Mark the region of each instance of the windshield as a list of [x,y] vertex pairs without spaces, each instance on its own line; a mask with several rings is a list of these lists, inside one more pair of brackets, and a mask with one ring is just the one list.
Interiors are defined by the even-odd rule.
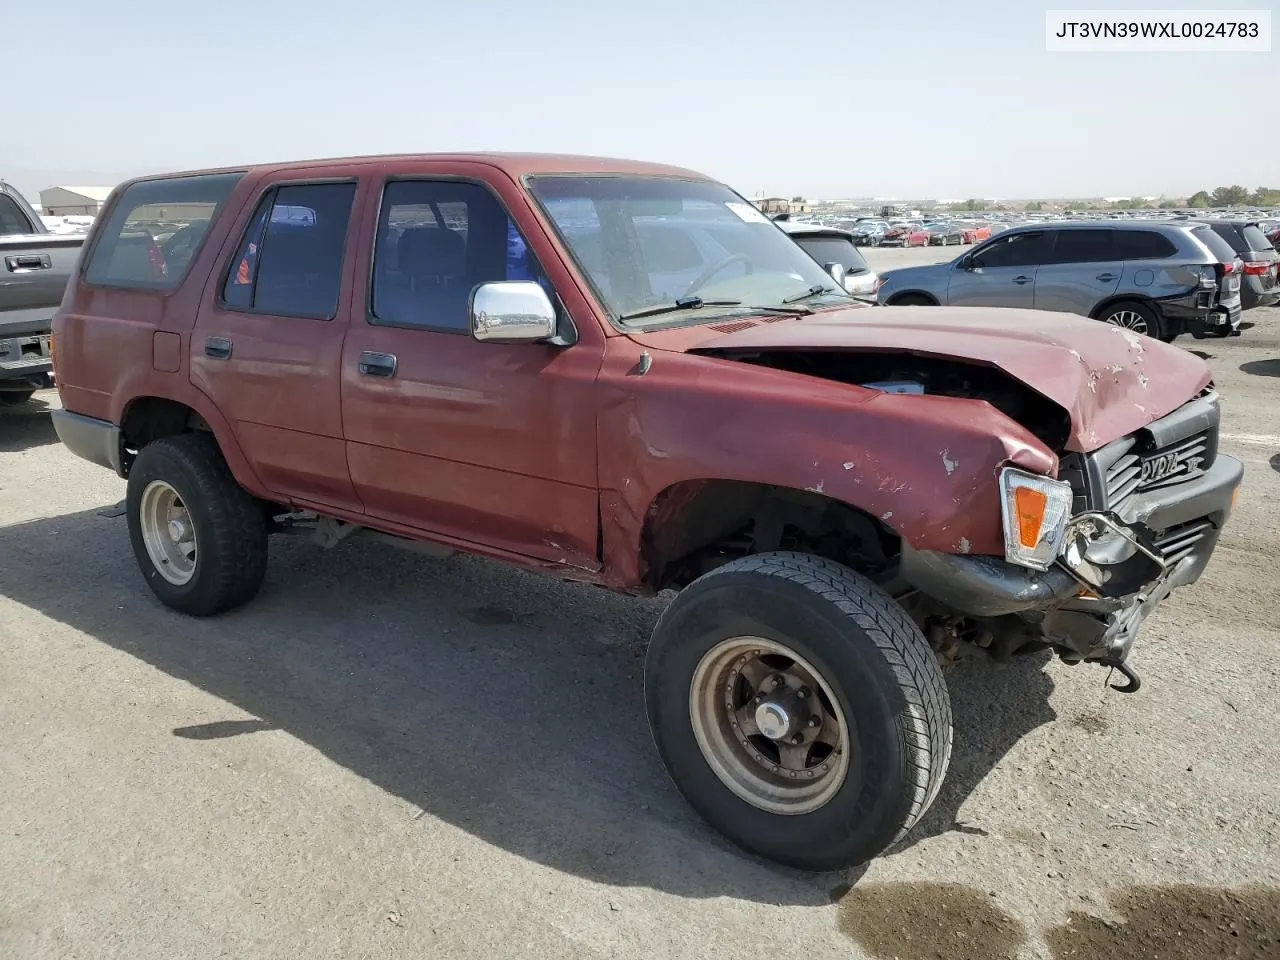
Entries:
[[[528,178],[530,191],[556,226],[560,237],[612,316],[624,326],[632,328],[703,322],[728,314],[757,312],[801,299],[810,307],[829,301],[849,301],[849,295],[774,223],[727,187],[711,182],[647,176],[539,176]],[[643,319],[633,314],[654,311]]]

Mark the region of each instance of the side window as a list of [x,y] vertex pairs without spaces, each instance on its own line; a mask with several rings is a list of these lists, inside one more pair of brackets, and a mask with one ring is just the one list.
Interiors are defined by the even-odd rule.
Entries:
[[1128,260],[1163,259],[1176,253],[1176,247],[1170,239],[1156,232],[1148,230],[1118,230],[1117,235],[1117,259]]
[[[205,226],[213,221],[243,173],[229,173],[178,177],[139,181],[126,188],[113,204],[104,222],[97,224],[84,271],[86,283],[117,287],[170,290],[181,284],[202,242]],[[170,246],[167,256],[163,244],[180,233],[187,239]]]
[[228,307],[251,312],[316,319],[332,319],[337,311],[344,252],[355,188],[355,183],[290,184],[275,188],[263,198],[248,225],[224,283],[223,300]]
[[401,180],[388,182],[384,190],[376,237],[370,307],[370,321],[461,332],[468,330],[468,302],[472,289],[481,283],[512,280],[533,280],[553,295],[551,287],[525,240],[498,200],[482,185],[458,181]]
[[973,262],[975,266],[988,268],[1034,266],[1044,261],[1047,245],[1047,238],[1044,232],[1037,231],[1007,235],[978,250],[973,256]]
[[1045,262],[1056,264],[1072,264],[1111,261],[1118,258],[1115,241],[1115,231],[1110,229],[1065,229],[1053,231],[1056,237],[1053,243],[1052,250]]
[[0,195],[0,236],[17,235],[22,235],[30,233],[32,228],[19,206],[9,197]]

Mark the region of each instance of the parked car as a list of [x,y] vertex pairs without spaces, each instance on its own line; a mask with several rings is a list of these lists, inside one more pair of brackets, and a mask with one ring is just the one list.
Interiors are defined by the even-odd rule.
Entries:
[[18,406],[31,399],[37,389],[51,386],[50,330],[52,321],[85,238],[84,234],[54,234],[15,188],[0,180],[0,258],[4,262],[0,275],[0,407]]
[[835,264],[839,266],[841,281],[848,292],[859,297],[874,298],[880,282],[878,275],[870,266],[855,245],[853,234],[849,231],[813,224],[785,222],[778,225],[816,261],[825,266]]
[[1229,245],[1242,262],[1241,288],[1240,292],[1242,309],[1273,305],[1280,301],[1280,257],[1256,221],[1244,220],[1211,220],[1203,222]]
[[1197,336],[1225,336],[1237,331],[1241,315],[1240,262],[1223,240],[1205,225],[1133,221],[1121,224],[1106,222],[1049,223],[1009,229],[951,262],[886,271],[877,297],[883,305],[966,305],[1031,308],[1080,314],[1169,342],[1185,331]]
[[992,229],[990,224],[984,223],[970,223],[963,226],[962,233],[962,237],[964,244],[969,245],[983,242],[990,238],[992,234]]
[[[117,186],[96,223],[55,322],[58,435],[71,452],[125,477],[128,538],[145,583],[163,605],[192,616],[211,616],[249,603],[263,584],[270,535],[303,535],[328,548],[356,536],[444,555],[460,549],[630,594],[679,591],[656,623],[645,662],[644,699],[658,752],[691,805],[735,842],[763,856],[812,870],[862,863],[905,835],[937,797],[952,749],[951,708],[939,664],[964,647],[1005,657],[1050,648],[1066,661],[1100,663],[1139,685],[1129,655],[1141,622],[1173,589],[1196,580],[1209,562],[1243,474],[1239,461],[1217,452],[1219,408],[1208,364],[1189,353],[1060,313],[864,306],[836,287],[818,263],[739,194],[688,169],[596,158],[483,154],[362,157],[146,177]],[[151,246],[129,227],[145,208],[192,210],[210,224],[183,261],[155,274]],[[655,262],[640,232],[656,225],[687,252],[711,236],[725,254],[678,285],[686,254]],[[572,696],[546,705],[533,690],[526,708],[573,716]],[[486,705],[480,682],[467,723],[482,723]],[[523,261],[513,279],[511,230],[523,239]],[[282,207],[306,209],[308,217],[276,219]]]
[[888,222],[881,220],[864,220],[856,223],[851,230],[855,244],[859,246],[879,246],[889,227]]
[[923,229],[928,232],[930,245],[938,245],[943,246],[963,244],[963,231],[958,224],[948,221],[931,221],[923,223]]
[[898,246],[902,247],[925,246],[929,245],[929,233],[920,222],[908,222],[897,224],[891,224],[882,237],[880,242],[880,246]]

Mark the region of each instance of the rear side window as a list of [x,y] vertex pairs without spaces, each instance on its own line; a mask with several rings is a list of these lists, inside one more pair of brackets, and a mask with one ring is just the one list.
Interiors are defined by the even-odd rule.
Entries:
[[1213,256],[1223,263],[1228,263],[1236,259],[1237,255],[1234,249],[1213,230],[1207,226],[1200,226],[1192,229],[1192,235],[1207,247]]
[[[84,280],[90,284],[141,289],[172,290],[182,282],[203,239],[204,229],[217,214],[243,174],[238,172],[170,178],[137,182],[128,187],[113,205],[105,222],[100,224],[84,270]],[[190,241],[171,244],[166,257],[165,243],[180,232]]]
[[1114,230],[1106,229],[1077,229],[1055,231],[1056,237],[1051,254],[1044,262],[1058,264],[1067,264],[1111,261],[1117,259]]
[[1214,223],[1209,225],[1210,229],[1227,243],[1236,253],[1240,253],[1247,249],[1239,230],[1234,224],[1224,223]]
[[1117,235],[1117,258],[1129,261],[1133,260],[1162,259],[1176,254],[1176,247],[1170,239],[1157,232],[1146,230],[1118,230]]
[[340,183],[282,185],[264,196],[245,231],[224,284],[223,301],[227,307],[247,312],[325,320],[334,318],[337,311],[344,252],[356,184]]
[[28,222],[26,217],[15,201],[8,196],[0,195],[0,236],[29,234],[33,228]]
[[858,274],[867,272],[869,268],[864,258],[851,241],[836,237],[816,237],[793,236],[800,246],[820,264],[833,262],[840,263],[848,274]]

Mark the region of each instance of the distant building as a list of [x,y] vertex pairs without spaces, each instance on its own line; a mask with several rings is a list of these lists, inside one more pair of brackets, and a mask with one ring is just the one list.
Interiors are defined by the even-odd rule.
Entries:
[[784,198],[772,197],[758,197],[752,198],[751,203],[764,214],[771,216],[779,214],[792,214],[811,213],[812,205],[805,201],[795,201]]
[[40,205],[42,214],[49,216],[87,215],[96,216],[111,193],[112,187],[62,186],[54,186],[40,191]]

